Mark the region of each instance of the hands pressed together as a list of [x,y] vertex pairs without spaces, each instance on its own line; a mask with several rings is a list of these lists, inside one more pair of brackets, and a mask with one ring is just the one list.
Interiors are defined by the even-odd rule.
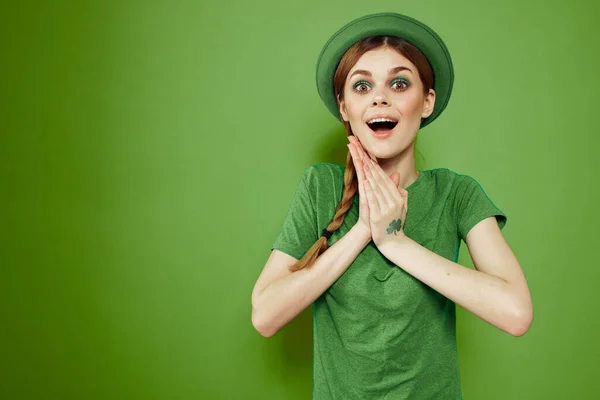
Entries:
[[400,178],[399,174],[395,172],[388,176],[379,165],[375,157],[367,153],[355,136],[349,136],[350,144],[348,144],[358,178],[359,194],[359,218],[356,224],[361,224],[370,232],[372,239],[376,246],[380,246],[389,240],[395,240],[404,236],[404,224],[406,219],[408,203],[408,193],[405,189],[398,186]]

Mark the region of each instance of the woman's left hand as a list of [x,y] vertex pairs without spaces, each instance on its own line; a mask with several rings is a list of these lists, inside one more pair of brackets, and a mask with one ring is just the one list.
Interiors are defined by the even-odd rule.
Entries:
[[401,239],[404,235],[404,226],[406,218],[408,205],[408,192],[403,188],[397,187],[392,180],[379,166],[371,160],[365,157],[363,161],[366,180],[364,184],[369,207],[370,219],[372,239],[376,246],[382,246],[386,241]]

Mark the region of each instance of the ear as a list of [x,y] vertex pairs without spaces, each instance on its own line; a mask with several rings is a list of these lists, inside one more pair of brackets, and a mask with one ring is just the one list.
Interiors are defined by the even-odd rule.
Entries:
[[435,97],[435,92],[433,89],[429,89],[429,93],[427,95],[424,100],[424,107],[422,115],[422,118],[426,118],[430,116],[432,113],[434,109],[435,101],[436,95]]
[[340,96],[339,93],[337,97],[339,110],[343,120],[346,121],[348,121],[348,117],[347,112],[345,105],[345,101],[344,100],[340,100]]

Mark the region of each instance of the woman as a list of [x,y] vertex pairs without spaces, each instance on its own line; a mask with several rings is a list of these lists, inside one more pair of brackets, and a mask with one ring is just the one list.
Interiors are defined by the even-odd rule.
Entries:
[[[346,167],[328,163],[314,164],[304,172],[273,250],[252,292],[252,322],[261,335],[270,337],[307,307],[313,303],[314,367],[313,399],[461,399],[455,331],[455,303],[500,329],[517,337],[529,330],[533,312],[528,285],[518,261],[500,232],[507,220],[505,214],[495,206],[475,179],[444,168],[419,171],[415,168],[414,145],[418,130],[438,117],[449,101],[453,80],[453,67],[447,48],[437,34],[421,22],[400,14],[384,13],[360,17],[341,28],[324,46],[317,65],[318,92],[330,111],[342,121],[350,141]],[[457,264],[460,241],[465,240],[476,270]]]

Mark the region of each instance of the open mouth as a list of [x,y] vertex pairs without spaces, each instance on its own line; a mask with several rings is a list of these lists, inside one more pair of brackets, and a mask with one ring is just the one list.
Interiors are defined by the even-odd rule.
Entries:
[[389,131],[391,130],[397,125],[398,121],[386,120],[375,120],[373,121],[367,122],[367,124],[370,128],[372,131],[377,132]]

